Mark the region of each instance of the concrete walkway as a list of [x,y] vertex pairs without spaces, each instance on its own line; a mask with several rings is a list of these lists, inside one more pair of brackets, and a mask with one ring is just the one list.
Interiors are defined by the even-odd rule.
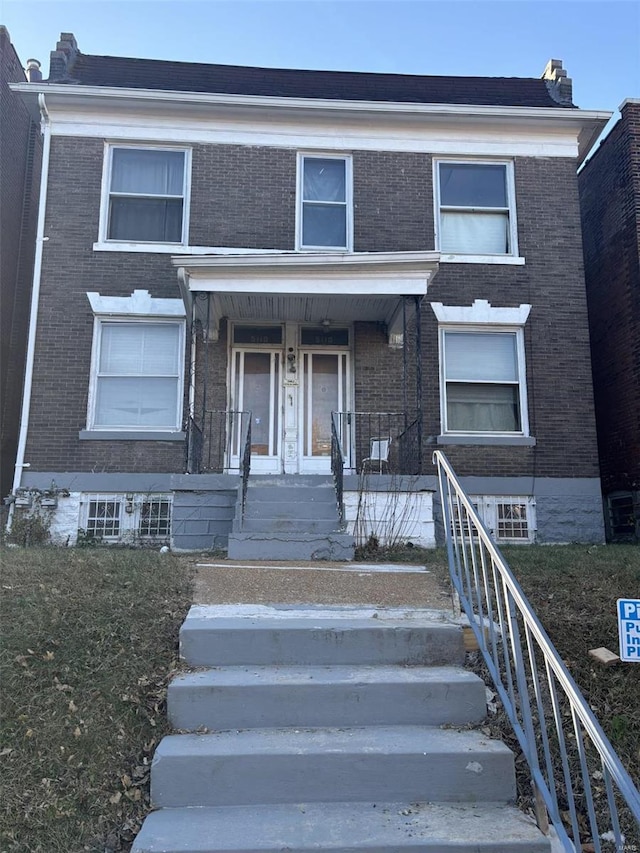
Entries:
[[263,604],[280,603],[284,604],[367,605],[375,607],[411,607],[452,611],[450,588],[446,569],[439,563],[427,566],[389,564],[280,562],[211,560],[202,559],[195,561],[195,586],[194,601],[198,604]]

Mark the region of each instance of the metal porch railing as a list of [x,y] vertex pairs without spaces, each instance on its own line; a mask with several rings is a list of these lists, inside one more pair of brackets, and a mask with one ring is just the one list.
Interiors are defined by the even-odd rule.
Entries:
[[[421,473],[421,421],[418,415],[400,412],[333,412],[332,417],[332,430],[339,441],[345,468],[358,473],[375,469],[379,473],[415,475]],[[388,441],[388,455],[380,464],[367,467],[367,461],[372,459],[372,442]]]
[[343,487],[345,460],[341,438],[339,413],[333,412],[331,416],[331,469],[334,482],[340,524],[344,525],[344,510]]
[[189,418],[187,441],[187,472],[192,473],[221,473],[231,471],[242,473],[244,464],[250,451],[246,444],[247,431],[250,430],[250,413],[241,411],[207,410],[197,419]]
[[531,772],[537,825],[546,833],[549,817],[565,850],[606,853],[640,849],[640,795],[523,593],[508,564],[481,521],[444,454],[436,450],[433,458],[437,468],[451,580]]

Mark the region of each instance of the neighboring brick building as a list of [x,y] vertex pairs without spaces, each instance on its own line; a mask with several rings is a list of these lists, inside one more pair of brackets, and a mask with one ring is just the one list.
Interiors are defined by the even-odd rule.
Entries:
[[601,477],[605,504],[605,519],[608,537],[640,539],[640,100],[630,98],[621,105],[621,117],[580,172],[579,183],[584,251]]
[[18,437],[28,326],[38,204],[39,174],[42,148],[38,121],[33,120],[21,97],[9,89],[9,83],[25,82],[27,78],[5,27],[0,24],[0,323],[0,499],[11,492]]
[[57,506],[53,532],[72,541],[78,528],[114,539],[125,533],[166,535],[172,511],[174,546],[202,548],[225,542],[231,522],[250,411],[251,474],[329,475],[337,442],[345,457],[345,489],[352,492],[380,437],[390,439],[388,458],[378,463],[377,491],[400,489],[426,494],[436,486],[430,452],[443,446],[488,523],[502,541],[601,541],[603,536],[576,171],[610,114],[580,111],[571,103],[571,82],[555,60],[540,79],[433,77],[245,68],[82,55],[71,34],[63,34],[52,59],[49,82],[16,87],[32,107],[42,94],[50,149],[32,392],[28,407],[28,436],[17,498],[26,505],[42,496]]

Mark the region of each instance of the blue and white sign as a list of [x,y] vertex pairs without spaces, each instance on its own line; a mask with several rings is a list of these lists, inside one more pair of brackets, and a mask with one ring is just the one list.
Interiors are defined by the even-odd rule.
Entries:
[[633,662],[640,662],[640,599],[618,599],[617,604],[620,651],[620,657],[622,661]]

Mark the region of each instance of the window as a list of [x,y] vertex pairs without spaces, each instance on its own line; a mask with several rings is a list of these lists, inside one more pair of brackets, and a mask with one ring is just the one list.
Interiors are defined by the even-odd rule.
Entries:
[[482,331],[441,329],[441,375],[443,432],[448,433],[474,434],[527,434],[525,389],[524,384],[524,356],[522,331]]
[[178,430],[181,424],[183,373],[184,323],[154,321],[121,322],[97,319],[96,324],[96,345],[94,351],[94,367],[89,410],[89,428],[96,430]]
[[102,233],[104,239],[110,241],[186,244],[187,197],[188,151],[175,149],[124,147],[109,147],[107,158],[107,174],[108,198],[105,204]]
[[517,255],[513,182],[513,171],[511,163],[475,162],[441,162],[436,163],[437,227],[437,246],[441,252],[465,255]]
[[171,530],[172,499],[170,495],[144,494],[131,494],[112,494],[88,495],[81,511],[81,524],[87,536],[91,538],[115,541],[134,541],[141,539],[159,541],[169,541]]
[[87,516],[85,529],[87,534],[93,538],[117,538],[120,533],[120,525],[121,505],[120,500],[112,497],[97,497],[88,502]]
[[311,249],[337,249],[348,250],[351,245],[351,159],[345,157],[300,155],[299,159],[298,172],[298,248]]
[[159,498],[155,497],[146,499],[141,504],[139,528],[140,537],[147,537],[156,538],[169,536],[170,531],[171,511],[171,500],[163,497]]

